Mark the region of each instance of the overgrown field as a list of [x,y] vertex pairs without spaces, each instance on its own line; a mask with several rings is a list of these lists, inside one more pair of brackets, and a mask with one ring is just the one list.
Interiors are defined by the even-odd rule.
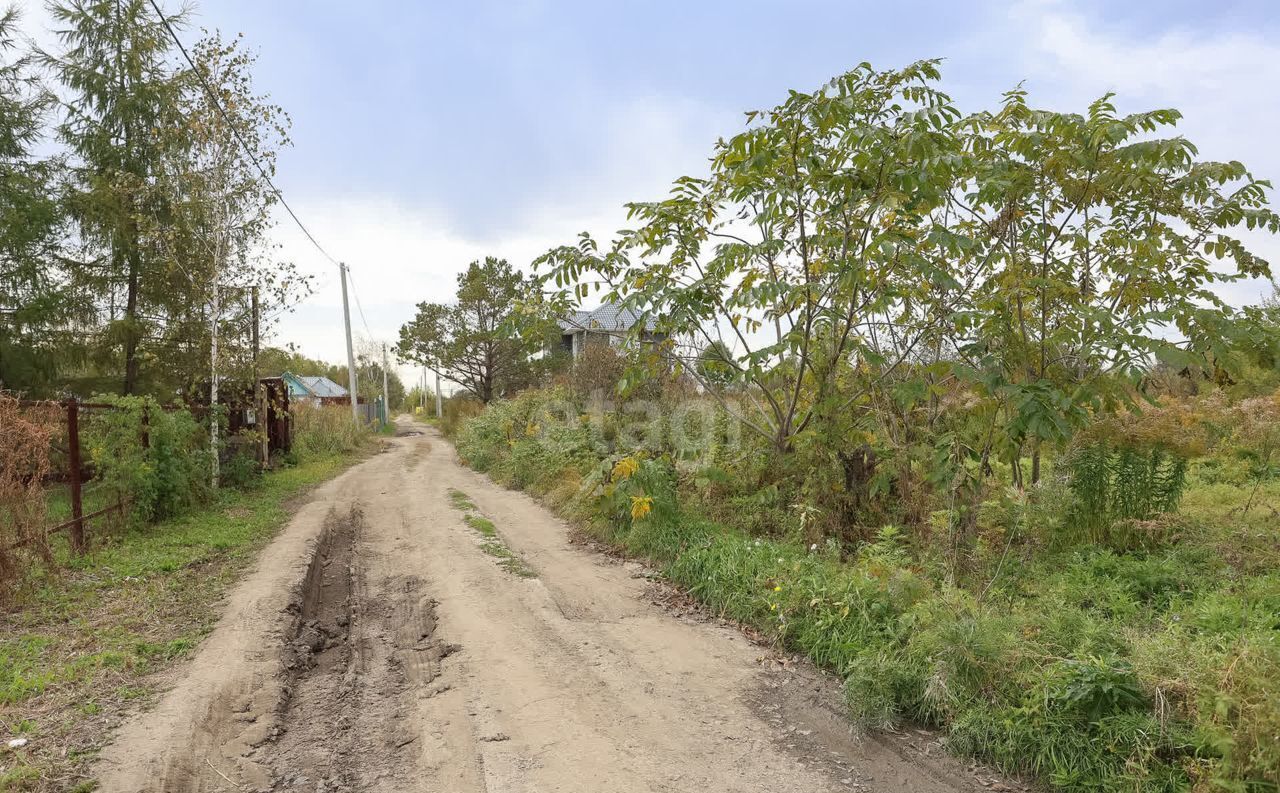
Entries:
[[219,598],[291,515],[290,501],[350,465],[370,443],[368,433],[349,433],[350,414],[338,409],[344,421],[335,423],[323,415],[305,414],[295,429],[295,451],[287,466],[213,492],[201,473],[198,499],[188,490],[165,490],[189,470],[208,471],[168,446],[162,434],[155,434],[148,461],[123,453],[139,466],[108,469],[130,477],[125,485],[155,496],[142,502],[150,507],[113,531],[92,531],[87,554],[72,555],[64,537],[50,537],[48,560],[27,562],[27,573],[0,613],[0,739],[28,742],[17,750],[0,747],[0,791],[57,791],[93,789],[86,771],[99,746],[127,713],[149,700],[164,683],[158,674],[190,653],[217,622]]
[[869,728],[911,721],[944,729],[950,749],[1071,791],[1277,790],[1280,778],[1280,488],[1270,453],[1239,411],[1271,409],[1280,402],[1229,403],[1220,398],[1176,401],[1096,427],[1066,449],[1045,452],[1040,483],[1016,488],[1009,466],[995,465],[986,479],[971,534],[958,540],[949,503],[899,491],[857,514],[881,520],[842,537],[830,530],[804,488],[777,475],[769,450],[747,436],[733,439],[722,411],[707,409],[712,428],[694,448],[676,443],[668,420],[651,412],[638,432],[622,410],[588,414],[585,402],[564,390],[546,390],[494,403],[456,432],[457,451],[466,462],[511,487],[529,490],[630,554],[646,557],[715,611],[764,631],[844,678],[850,716]]

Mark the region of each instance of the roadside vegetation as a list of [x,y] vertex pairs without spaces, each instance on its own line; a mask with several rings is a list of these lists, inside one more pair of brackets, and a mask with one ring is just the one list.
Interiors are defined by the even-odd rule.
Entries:
[[499,566],[513,575],[523,578],[536,578],[536,572],[526,564],[521,557],[510,549],[498,533],[495,524],[481,513],[468,496],[460,490],[450,488],[449,495],[451,504],[463,514],[463,521],[479,535],[481,550],[496,559]]
[[170,414],[171,433],[161,419],[152,424],[151,444],[143,451],[125,410],[117,414],[93,436],[105,486],[124,488],[134,505],[127,518],[113,527],[93,530],[85,554],[73,554],[63,536],[48,537],[42,554],[22,557],[23,577],[11,583],[9,598],[0,611],[0,737],[26,743],[15,749],[0,748],[0,790],[60,791],[93,788],[86,771],[98,748],[126,714],[144,705],[164,685],[159,673],[186,657],[216,624],[221,596],[292,514],[290,503],[353,462],[373,443],[370,432],[354,428],[348,408],[303,408],[297,412],[293,450],[277,468],[260,475],[254,465],[246,478],[215,491],[208,487],[207,440],[189,416]]
[[[1035,487],[1011,488],[1007,469],[992,476],[961,571],[949,560],[945,504],[919,525],[885,521],[865,541],[847,543],[816,526],[812,508],[769,481],[769,458],[762,446],[726,447],[693,457],[664,441],[619,445],[629,420],[621,411],[559,424],[566,404],[588,408],[564,388],[524,392],[469,420],[455,438],[460,457],[504,484],[536,494],[606,542],[649,561],[717,613],[752,626],[845,678],[850,715],[862,726],[881,729],[907,720],[946,729],[950,749],[1073,790],[1269,789],[1277,773],[1280,673],[1277,640],[1280,589],[1279,480],[1271,473],[1259,485],[1250,452],[1229,434],[1195,457],[1177,458],[1187,469],[1174,494],[1154,482],[1136,482],[1145,492],[1104,494],[1082,485],[1080,475],[1100,463],[1089,446],[1063,453]],[[1132,464],[1112,455],[1102,488],[1134,486]],[[1165,500],[1141,517],[1121,517],[1128,498]],[[1135,421],[1142,431],[1162,417],[1153,409]],[[1280,397],[1270,397],[1264,409],[1280,418]],[[1142,451],[1138,468],[1152,471],[1152,452]],[[1232,417],[1191,412],[1196,423]],[[1088,511],[1091,499],[1109,503],[1103,511]]]
[[1218,285],[1271,274],[1247,245],[1280,227],[1267,202],[1270,187],[1237,162],[1203,162],[1190,142],[1168,132],[1180,114],[1168,109],[1121,115],[1108,95],[1078,114],[1041,110],[1018,88],[996,110],[963,113],[940,88],[936,61],[882,73],[864,64],[812,93],[793,92],[778,108],[749,114],[747,130],[716,145],[709,176],[677,179],[668,198],[629,205],[633,226],[605,245],[585,236],[538,259],[544,293],[525,300],[498,332],[537,338],[549,317],[568,316],[590,295],[642,319],[579,350],[533,388],[498,399],[479,393],[449,401],[442,424],[464,461],[509,486],[530,491],[626,552],[646,558],[715,611],[754,627],[844,678],[850,717],[868,729],[915,722],[942,730],[949,748],[1065,791],[1275,791],[1280,783],[1280,308],[1274,300],[1238,309],[1219,298]]

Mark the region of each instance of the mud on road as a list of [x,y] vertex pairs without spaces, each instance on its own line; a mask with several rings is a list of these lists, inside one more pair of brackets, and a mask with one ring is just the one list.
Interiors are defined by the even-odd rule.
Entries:
[[[930,735],[857,737],[839,712],[839,687],[828,677],[757,646],[735,629],[657,603],[644,571],[569,542],[568,527],[529,498],[503,489],[456,463],[451,447],[432,431],[398,436],[382,453],[319,489],[229,597],[222,621],[157,708],[126,723],[95,768],[104,791],[422,791],[516,793],[551,791],[804,792],[857,790],[914,793],[991,789],[993,782],[945,755]],[[524,572],[512,575],[513,557]]]

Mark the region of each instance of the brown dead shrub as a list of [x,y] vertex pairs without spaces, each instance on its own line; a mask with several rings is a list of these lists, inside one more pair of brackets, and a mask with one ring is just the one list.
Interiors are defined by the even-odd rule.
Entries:
[[0,599],[12,591],[24,569],[22,554],[36,554],[48,564],[52,559],[47,538],[46,509],[44,482],[50,471],[51,440],[57,431],[60,411],[56,404],[23,407],[13,395],[0,393]]

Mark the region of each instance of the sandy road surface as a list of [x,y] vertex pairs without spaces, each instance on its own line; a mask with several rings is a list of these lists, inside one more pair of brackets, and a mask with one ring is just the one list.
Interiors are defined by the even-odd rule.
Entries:
[[[389,449],[319,489],[231,595],[219,626],[158,706],[126,723],[95,769],[105,791],[444,791],[450,793],[717,791],[948,791],[982,789],[975,778],[923,737],[855,739],[838,715],[838,689],[821,675],[783,663],[730,628],[672,613],[654,604],[655,587],[636,568],[571,544],[564,524],[529,498],[503,489],[455,463],[453,449],[430,430],[405,422]],[[521,578],[499,564],[447,497],[451,488],[465,492],[535,575]]]

